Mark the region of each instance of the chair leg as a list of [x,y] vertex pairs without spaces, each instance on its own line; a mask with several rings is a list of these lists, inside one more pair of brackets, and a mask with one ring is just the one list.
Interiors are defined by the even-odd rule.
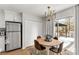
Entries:
[[58,56],[58,54],[62,55],[61,51],[60,53],[57,53]]
[[38,54],[38,50],[36,50],[36,54]]
[[38,49],[37,51],[36,47],[34,52],[37,56],[38,52]]
[[53,54],[54,56],[54,51]]
[[61,55],[62,55],[61,51],[60,54]]
[[53,51],[53,55],[58,55],[58,53],[54,53]]

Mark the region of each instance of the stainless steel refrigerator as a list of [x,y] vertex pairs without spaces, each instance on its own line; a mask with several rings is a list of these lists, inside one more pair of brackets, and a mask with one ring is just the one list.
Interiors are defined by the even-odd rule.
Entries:
[[5,50],[8,51],[20,48],[22,47],[22,23],[21,22],[17,22],[7,21],[5,23],[6,28],[5,35],[5,44],[6,42],[5,46]]

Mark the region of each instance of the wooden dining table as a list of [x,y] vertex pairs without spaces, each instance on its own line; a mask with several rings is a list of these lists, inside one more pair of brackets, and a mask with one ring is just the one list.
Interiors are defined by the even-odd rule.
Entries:
[[49,48],[52,46],[56,46],[60,44],[61,42],[58,40],[56,40],[52,38],[52,41],[50,42],[45,41],[45,39],[43,38],[39,38],[41,39],[37,39],[37,40],[39,43],[40,44],[44,46],[45,48],[46,46],[47,55],[49,55]]

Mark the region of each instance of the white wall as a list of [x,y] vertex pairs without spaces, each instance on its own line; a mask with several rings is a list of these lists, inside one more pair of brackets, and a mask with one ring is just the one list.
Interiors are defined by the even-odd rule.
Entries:
[[53,21],[52,20],[50,21],[46,21],[46,34],[52,35],[53,37]]
[[43,24],[42,23],[43,32],[43,36],[47,35],[46,34],[46,20],[43,16],[42,20]]
[[68,8],[56,13],[56,19],[59,19],[67,17],[72,17],[70,16],[75,17],[74,14],[75,14],[75,10],[74,6],[69,8]]
[[44,36],[48,34],[52,35],[53,37],[53,20],[49,21],[46,20],[46,18],[42,18],[43,24],[43,34]]
[[42,31],[42,19],[38,17],[32,15],[28,15],[24,13],[23,14],[23,48],[27,48],[25,47],[30,46],[34,44],[34,38],[35,40],[38,35],[42,35],[43,34]]

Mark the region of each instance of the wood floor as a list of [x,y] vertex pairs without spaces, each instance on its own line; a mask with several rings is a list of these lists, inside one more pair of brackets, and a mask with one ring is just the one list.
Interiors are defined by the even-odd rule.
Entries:
[[[18,49],[13,51],[5,52],[0,53],[0,55],[38,55],[34,53],[36,52],[33,52],[37,50],[33,47],[35,46],[30,46],[25,49]],[[62,55],[73,55],[73,53],[69,51],[66,50],[62,52]],[[55,55],[57,54],[52,54],[54,53],[50,51],[50,55]],[[42,54],[45,55],[47,54]],[[46,53],[46,52],[45,51],[45,53]]]
[[4,52],[0,53],[0,55],[30,55],[30,54],[27,49],[20,49],[16,50],[7,52]]
[[28,46],[26,49],[19,49],[11,51],[5,52],[1,52],[0,55],[31,55],[31,51],[28,50]]

